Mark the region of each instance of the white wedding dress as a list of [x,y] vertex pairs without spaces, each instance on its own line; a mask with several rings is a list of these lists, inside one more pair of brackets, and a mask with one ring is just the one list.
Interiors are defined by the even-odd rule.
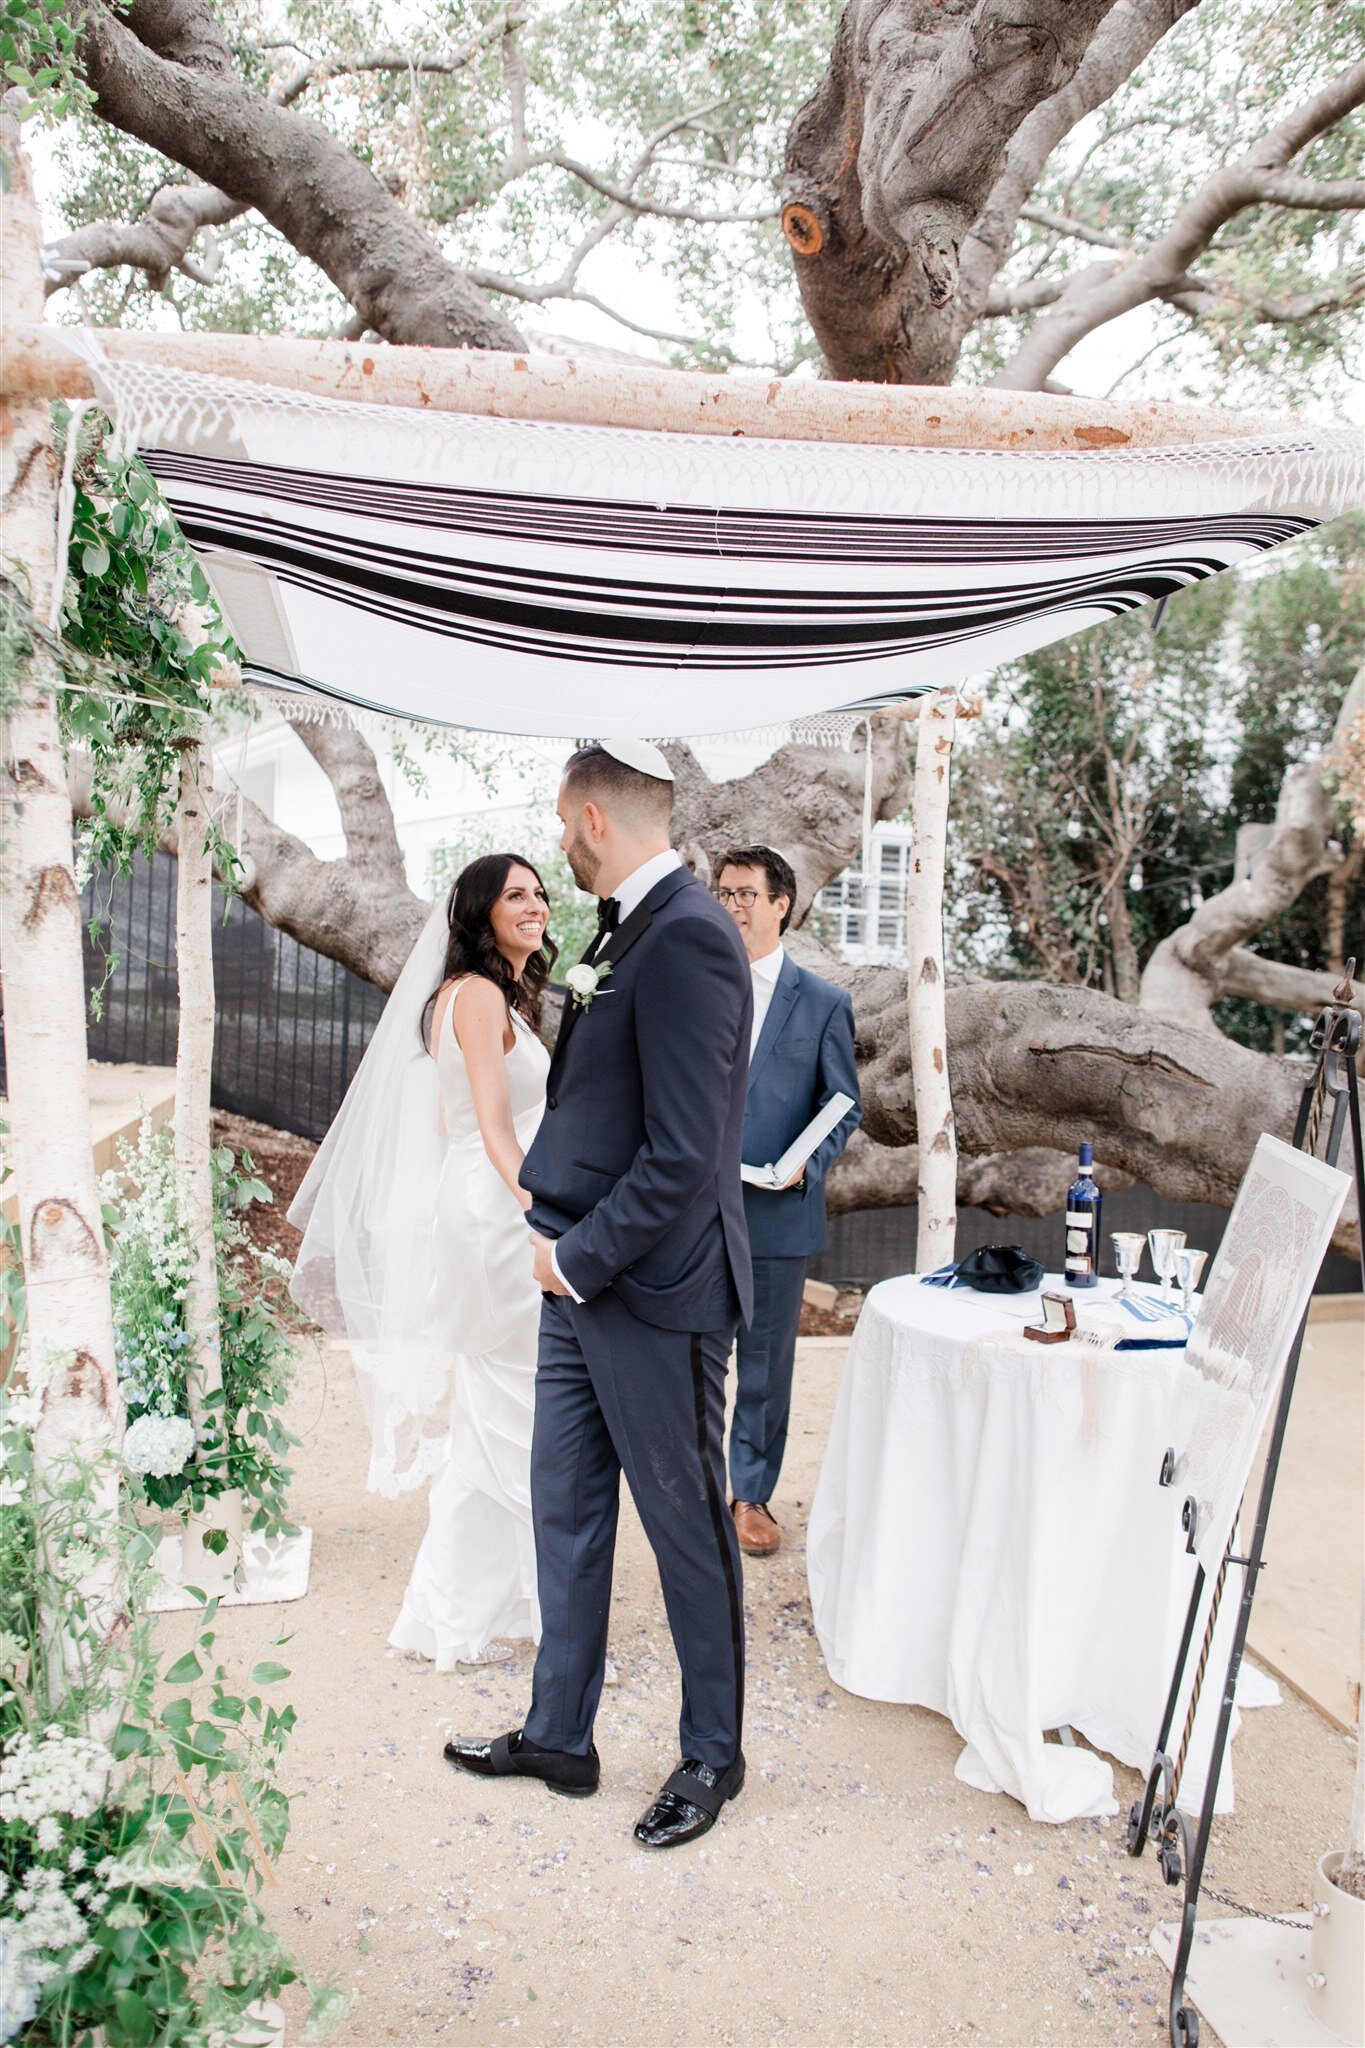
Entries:
[[[453,1028],[461,982],[442,1021],[435,1052],[446,1144],[436,1201],[435,1275],[427,1305],[433,1325],[456,1351],[448,1455],[431,1483],[429,1521],[389,1643],[432,1659],[439,1671],[480,1658],[494,1638],[540,1637],[530,1496],[530,1462],[540,1295],[533,1280],[526,1216],[484,1150],[462,1051]],[[511,1012],[514,1044],[506,1056],[506,1074],[517,1139],[525,1151],[543,1115],[549,1055],[525,1021]]]

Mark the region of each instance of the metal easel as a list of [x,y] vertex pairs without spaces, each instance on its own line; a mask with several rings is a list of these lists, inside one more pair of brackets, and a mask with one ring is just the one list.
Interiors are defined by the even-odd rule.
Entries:
[[[1203,1564],[1198,1565],[1145,1794],[1130,1810],[1127,1845],[1130,1856],[1140,1856],[1149,1840],[1155,1843],[1159,1868],[1168,1887],[1184,1884],[1182,1920],[1172,1969],[1168,2033],[1174,2048],[1198,2048],[1200,2020],[1184,1996],[1217,1785],[1228,1744],[1236,1687],[1244,1650],[1307,1317],[1306,1312],[1292,1346],[1279,1394],[1248,1554],[1234,1556],[1235,1526],[1215,1577],[1187,1711],[1174,1758],[1169,1745],[1206,1582]],[[1365,1287],[1365,1158],[1356,1060],[1362,1041],[1362,1018],[1353,1005],[1353,959],[1314,1028],[1309,1047],[1317,1059],[1303,1090],[1293,1136],[1294,1146],[1335,1166],[1349,1121],[1358,1223],[1362,1230],[1361,1269]],[[1244,1570],[1240,1602],[1197,1828],[1179,1805],[1181,1783],[1229,1568]],[[1181,1511],[1189,1551],[1193,1553],[1197,1506],[1190,1497]],[[1167,1450],[1158,1483],[1169,1486],[1175,1474],[1175,1452]]]

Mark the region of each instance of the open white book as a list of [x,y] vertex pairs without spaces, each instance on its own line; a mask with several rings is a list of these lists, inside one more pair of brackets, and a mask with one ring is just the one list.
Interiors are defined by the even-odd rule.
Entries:
[[822,1107],[811,1121],[775,1163],[762,1166],[741,1165],[741,1180],[747,1184],[774,1190],[783,1188],[806,1162],[854,1105],[853,1098],[837,1091]]

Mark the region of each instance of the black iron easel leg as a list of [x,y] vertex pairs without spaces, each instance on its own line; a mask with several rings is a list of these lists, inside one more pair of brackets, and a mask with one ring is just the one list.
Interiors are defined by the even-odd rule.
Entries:
[[1133,1857],[1141,1855],[1147,1841],[1160,1834],[1162,1816],[1174,1804],[1175,1790],[1169,1742],[1206,1579],[1203,1565],[1197,1563],[1189,1606],[1143,1798],[1133,1804],[1130,1810],[1127,1842],[1128,1852]]
[[[1193,1728],[1225,1574],[1231,1565],[1243,1568],[1244,1578],[1198,1822],[1192,1838],[1189,1822],[1179,1803],[1186,1744],[1173,1765],[1169,1752],[1170,1737],[1206,1578],[1201,1566],[1197,1574],[1144,1797],[1131,1808],[1127,1844],[1130,1855],[1140,1856],[1148,1839],[1159,1840],[1162,1873],[1168,1885],[1185,1884],[1179,1939],[1173,1963],[1168,2017],[1171,2042],[1178,2048],[1197,2048],[1200,2020],[1184,1996],[1217,1788],[1227,1750],[1237,1682],[1246,1645],[1267,1528],[1307,1322],[1306,1312],[1287,1360],[1259,1493],[1251,1544],[1246,1558],[1231,1557],[1231,1539],[1214,1589],[1200,1662],[1191,1691],[1186,1734]],[[1362,1019],[1352,1006],[1354,961],[1318,1021],[1310,1044],[1318,1059],[1302,1094],[1294,1135],[1295,1147],[1335,1164],[1346,1126],[1350,1129],[1363,1289],[1365,1285],[1365,1158],[1356,1061],[1362,1038]],[[1160,1483],[1170,1483],[1172,1460],[1168,1452]]]
[[[1173,1964],[1169,2012],[1171,2039],[1186,2048],[1197,2048],[1199,2029],[1197,2014],[1184,2003],[1185,1981],[1193,1940],[1205,1859],[1213,1821],[1215,1796],[1228,1745],[1238,1677],[1246,1643],[1273,1496],[1307,1321],[1305,1313],[1287,1363],[1260,1489],[1250,1548],[1245,1559],[1229,1560],[1244,1568],[1243,1585],[1195,1837],[1188,1854],[1180,1935]],[[1180,1882],[1178,1873],[1167,1882]]]

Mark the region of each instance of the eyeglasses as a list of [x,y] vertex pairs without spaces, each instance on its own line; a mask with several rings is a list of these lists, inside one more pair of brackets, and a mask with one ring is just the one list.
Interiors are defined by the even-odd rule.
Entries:
[[751,887],[735,889],[720,888],[715,893],[722,906],[728,906],[732,903],[745,910],[751,910],[761,894],[769,901],[775,900],[771,892],[761,891]]

